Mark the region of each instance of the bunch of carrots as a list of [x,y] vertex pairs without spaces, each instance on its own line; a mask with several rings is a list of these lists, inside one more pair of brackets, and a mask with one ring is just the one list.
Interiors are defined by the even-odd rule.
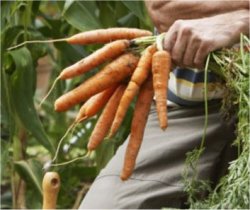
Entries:
[[156,105],[160,126],[164,131],[167,127],[167,108],[166,101],[168,81],[171,64],[171,59],[169,53],[162,49],[160,36],[153,36],[150,31],[132,28],[108,28],[82,32],[71,37],[53,41],[65,41],[71,44],[79,44],[83,45],[94,44],[105,44],[104,46],[78,62],[64,69],[56,79],[54,83],[59,80],[66,80],[83,74],[102,64],[106,64],[102,69],[93,76],[74,89],[66,93],[57,99],[54,105],[55,111],[59,112],[66,111],[76,104],[83,103],[70,129],[82,121],[96,115],[101,109],[102,112],[89,139],[88,146],[88,151],[94,151],[106,136],[112,137],[117,132],[132,101],[137,97],[131,126],[130,137],[125,156],[123,168],[120,176],[122,180],[127,180],[132,173],[135,166],[137,156],[143,139],[144,131],[153,98],[155,96]]

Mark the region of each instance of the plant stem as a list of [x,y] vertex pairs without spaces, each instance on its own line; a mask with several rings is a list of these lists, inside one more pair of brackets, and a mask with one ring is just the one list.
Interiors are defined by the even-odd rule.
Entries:
[[[12,205],[13,209],[17,209],[19,208],[18,204],[23,203],[22,199],[22,196],[20,199],[20,186],[22,189],[22,183],[21,185],[22,180],[21,179],[15,170],[14,164],[15,162],[16,161],[24,159],[24,155],[26,138],[26,131],[21,127],[18,132],[18,135],[15,135],[13,138],[13,152],[12,171],[11,181],[12,191]],[[22,192],[24,191],[22,190],[21,190]]]
[[208,88],[207,84],[208,80],[208,68],[210,60],[210,54],[209,54],[206,61],[204,76],[204,102],[205,116],[204,123],[203,134],[201,142],[200,148],[201,150],[204,146],[206,134],[208,123]]

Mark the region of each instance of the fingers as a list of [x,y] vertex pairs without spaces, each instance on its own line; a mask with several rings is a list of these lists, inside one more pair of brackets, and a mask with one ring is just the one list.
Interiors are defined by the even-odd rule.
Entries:
[[183,59],[186,49],[188,42],[188,36],[187,31],[183,30],[185,31],[179,31],[177,37],[176,41],[171,51],[171,53],[173,61],[176,65],[183,66]]
[[177,34],[178,34],[176,29],[173,27],[172,26],[166,34],[164,38],[163,46],[166,51],[171,52],[172,52],[172,49],[176,42],[177,38]]
[[194,27],[193,26],[191,21],[178,20],[171,26],[169,30],[164,37],[164,41],[163,45],[164,49],[170,52],[172,58],[172,62],[176,65],[183,67],[192,67],[200,69],[204,67],[205,60],[208,54],[208,53],[212,51],[212,42],[204,37],[203,34]]
[[182,31],[180,30],[182,22],[182,20],[179,20],[175,22],[166,34],[164,40],[163,48],[169,52],[170,52],[172,59],[173,63],[179,65],[180,67],[183,56],[185,52],[185,49],[187,45],[187,37],[189,36],[186,36],[187,31],[186,30]]
[[214,50],[215,50],[213,46],[214,46],[212,41],[211,41],[207,39],[203,39],[199,46],[199,47],[196,51],[196,53],[194,57],[194,61],[193,62],[195,67],[200,69],[204,68],[207,55]]
[[185,53],[183,57],[183,60],[181,61],[183,65],[183,66],[188,67],[194,67],[196,66],[194,62],[194,61],[196,54],[197,50],[199,49],[200,43],[201,42],[199,38],[193,37],[192,36],[191,40],[189,40],[186,48]]

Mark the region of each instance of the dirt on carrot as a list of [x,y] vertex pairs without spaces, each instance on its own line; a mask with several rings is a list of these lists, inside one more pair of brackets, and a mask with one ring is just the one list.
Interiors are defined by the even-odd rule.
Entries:
[[59,78],[60,79],[69,79],[84,73],[98,66],[111,59],[113,59],[125,52],[127,48],[128,48],[130,44],[129,40],[117,40],[105,45],[105,46],[99,49],[88,56],[84,58],[78,62],[66,68],[60,73]]
[[116,86],[113,86],[95,95],[90,98],[83,104],[78,113],[76,117],[75,122],[80,122],[85,119],[89,118],[97,114],[106,104],[116,89]]
[[132,53],[126,53],[114,60],[106,66],[99,72],[79,86],[63,95],[56,100],[54,106],[56,111],[60,112],[61,111],[65,111],[77,104],[84,101],[88,100],[92,96],[122,81],[132,74],[137,65],[139,58]]
[[151,76],[143,85],[139,93],[134,112],[131,127],[131,132],[129,142],[126,150],[123,167],[120,177],[123,180],[127,180],[131,175],[134,169],[136,163],[136,159],[143,139],[144,132],[150,109],[151,103],[153,99],[153,93],[154,95]]
[[88,150],[95,150],[99,144],[100,144],[107,134],[109,130],[113,120],[120,100],[123,94],[126,87],[126,85],[120,85],[116,90],[109,100],[102,113],[100,116],[90,137],[88,145]]
[[157,112],[160,125],[160,127],[164,130],[166,129],[168,125],[167,118],[167,94],[168,82],[171,65],[171,59],[170,55],[167,51],[161,50],[154,53],[152,61],[152,65],[153,83],[155,97],[156,105]]
[[109,28],[105,29],[99,29],[83,32],[80,33],[72,36],[66,39],[67,42],[71,44],[86,44],[103,43],[107,43],[115,40],[124,39],[133,39],[139,37],[147,36],[151,36],[153,34],[149,31],[135,28]]
[[113,136],[118,129],[122,122],[130,104],[134,98],[137,94],[140,88],[143,83],[147,78],[151,69],[152,59],[153,54],[156,52],[156,46],[154,45],[150,45],[152,46],[147,47],[140,59],[136,68],[132,75],[127,88],[126,89],[124,95],[123,95],[116,113],[115,118],[110,130],[110,136]]

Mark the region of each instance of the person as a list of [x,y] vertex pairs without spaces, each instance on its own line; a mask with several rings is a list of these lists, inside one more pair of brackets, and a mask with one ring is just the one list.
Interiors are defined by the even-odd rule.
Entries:
[[[164,207],[173,208],[187,208],[187,196],[184,190],[182,173],[185,166],[186,153],[200,146],[204,125],[204,93],[203,89],[204,73],[203,69],[207,55],[211,52],[218,49],[231,46],[239,41],[241,32],[249,36],[249,1],[184,1],[174,0],[172,1],[146,1],[145,3],[151,18],[159,33],[166,32],[163,43],[164,49],[170,52],[174,68],[170,75],[168,94],[168,127],[165,132],[160,130],[154,103],[152,105],[141,148],[137,160],[135,169],[130,179],[124,182],[120,180],[120,174],[127,145],[127,140],[120,146],[115,155],[97,177],[80,205],[80,209],[156,209]],[[233,157],[233,149],[230,145],[234,139],[234,121],[224,121],[220,113],[220,103],[224,88],[220,81],[213,73],[209,72],[208,79],[208,95],[209,103],[208,124],[205,142],[205,149],[198,163],[198,180],[209,180],[213,183],[217,182],[221,175],[225,173],[228,161]]]

